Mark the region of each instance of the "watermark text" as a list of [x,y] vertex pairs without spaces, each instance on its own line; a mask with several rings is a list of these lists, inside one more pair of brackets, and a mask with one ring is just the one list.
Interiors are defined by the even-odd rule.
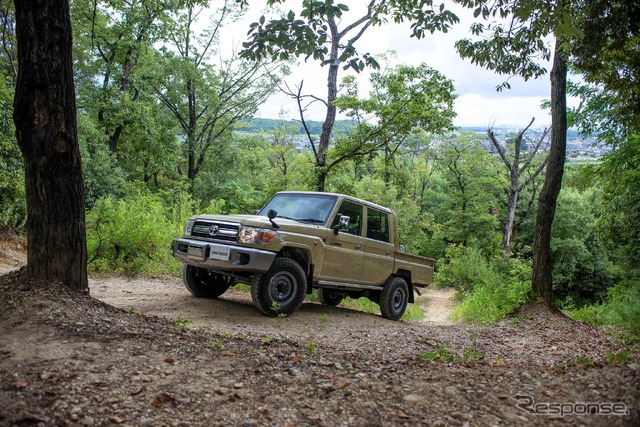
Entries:
[[572,403],[566,402],[562,403],[536,402],[532,395],[519,394],[512,397],[516,402],[516,407],[523,411],[533,415],[567,416],[572,415],[602,415],[625,416],[631,414],[625,403],[618,402],[613,403],[609,402],[584,402]]

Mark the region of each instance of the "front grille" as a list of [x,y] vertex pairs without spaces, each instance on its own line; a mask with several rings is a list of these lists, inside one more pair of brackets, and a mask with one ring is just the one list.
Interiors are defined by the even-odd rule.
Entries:
[[211,239],[226,242],[236,242],[240,227],[239,223],[233,223],[217,221],[196,220],[192,229],[191,236]]

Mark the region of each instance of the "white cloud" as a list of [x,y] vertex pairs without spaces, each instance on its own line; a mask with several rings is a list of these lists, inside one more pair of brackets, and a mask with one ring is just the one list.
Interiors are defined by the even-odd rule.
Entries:
[[[546,126],[549,120],[547,112],[539,108],[542,100],[549,98],[550,86],[548,74],[539,79],[526,82],[519,78],[510,78],[511,89],[498,93],[494,88],[508,78],[471,64],[469,60],[461,60],[454,47],[455,41],[469,36],[470,12],[459,8],[455,10],[462,21],[447,33],[435,33],[420,40],[410,37],[409,24],[388,23],[381,27],[369,28],[363,37],[356,45],[359,52],[377,54],[392,50],[398,52],[394,64],[418,65],[423,62],[436,69],[453,81],[459,98],[456,103],[457,118],[454,123],[460,126],[485,126],[489,124],[518,126],[525,125],[535,116],[537,125]],[[292,69],[293,74],[286,79],[292,87],[304,81],[305,92],[326,98],[327,67],[321,67],[318,62],[311,60]],[[295,101],[280,94],[274,96],[260,108],[258,115],[262,117],[277,118],[281,110],[288,111],[287,118],[299,118]],[[236,43],[244,38],[250,22],[256,21],[261,14],[259,8],[253,7],[242,22],[229,29]],[[346,0],[346,4],[357,4],[343,18],[342,27],[360,15],[362,4]],[[315,120],[324,120],[325,110],[317,103],[308,110],[308,118]],[[367,79],[369,72],[357,76],[362,96],[367,95]],[[299,13],[299,3],[290,2],[286,6]],[[339,79],[354,72],[340,70]]]

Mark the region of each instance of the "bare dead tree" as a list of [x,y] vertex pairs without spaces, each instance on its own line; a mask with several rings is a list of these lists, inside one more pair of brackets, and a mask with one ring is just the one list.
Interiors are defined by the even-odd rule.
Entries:
[[542,146],[550,130],[545,128],[540,137],[524,161],[521,160],[522,150],[522,141],[526,132],[534,122],[535,118],[532,118],[529,124],[517,134],[514,143],[514,155],[513,159],[509,159],[505,150],[499,143],[496,138],[492,128],[487,129],[488,137],[500,156],[509,173],[508,205],[503,242],[503,249],[507,257],[511,254],[511,243],[513,235],[515,220],[516,208],[520,192],[540,174],[547,164],[548,155],[534,172],[521,182],[520,181],[523,174],[530,166],[535,156]]

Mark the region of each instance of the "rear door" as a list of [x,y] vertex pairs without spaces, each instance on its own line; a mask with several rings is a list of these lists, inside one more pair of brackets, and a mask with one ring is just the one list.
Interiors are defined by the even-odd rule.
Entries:
[[385,212],[367,206],[366,235],[363,271],[361,277],[361,281],[371,284],[382,284],[393,272],[395,247],[392,241],[392,237],[389,214]]
[[338,234],[330,233],[326,241],[325,254],[323,266],[319,278],[324,280],[353,283],[360,281],[360,276],[362,272],[364,260],[364,239],[362,236],[364,216],[364,209],[362,205],[348,200],[343,200],[332,223],[331,228],[339,225],[341,215],[349,217],[349,224],[346,230],[340,230]]

